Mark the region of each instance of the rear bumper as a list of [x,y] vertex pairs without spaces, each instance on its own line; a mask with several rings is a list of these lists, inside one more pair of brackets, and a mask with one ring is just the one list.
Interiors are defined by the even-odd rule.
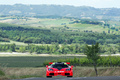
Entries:
[[73,71],[46,71],[46,76],[55,76],[59,75],[64,76],[73,76]]

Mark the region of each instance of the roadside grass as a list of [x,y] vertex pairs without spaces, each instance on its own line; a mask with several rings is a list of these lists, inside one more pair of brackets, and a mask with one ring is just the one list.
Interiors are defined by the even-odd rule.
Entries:
[[[96,76],[95,72],[93,67],[74,67],[74,77],[87,77]],[[98,69],[98,76],[119,76],[120,74],[120,67],[100,67],[96,68]]]
[[45,77],[46,71],[45,72],[46,68],[40,67],[42,68],[6,68],[4,71],[7,77],[8,76],[9,78],[18,79],[23,78],[36,77]]
[[[6,67],[8,68],[4,68],[4,71],[6,75],[1,77],[0,78],[15,79],[29,78],[32,77],[46,77],[46,68],[45,67],[33,68],[26,67],[24,68],[18,68],[12,67],[14,68],[10,68]],[[76,66],[78,67],[74,67],[73,70],[73,77],[89,77],[96,76],[95,73],[94,68],[92,67],[82,67]],[[120,74],[120,67],[98,67],[98,76],[119,76]],[[59,77],[61,76],[57,76],[55,77]]]

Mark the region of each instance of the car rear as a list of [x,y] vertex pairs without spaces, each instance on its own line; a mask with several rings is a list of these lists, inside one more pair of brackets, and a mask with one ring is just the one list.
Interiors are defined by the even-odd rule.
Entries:
[[47,67],[46,74],[47,77],[57,76],[58,75],[72,77],[73,75],[73,70],[71,66],[67,66],[69,65],[65,63],[59,63],[61,62],[57,63],[53,63],[51,66]]

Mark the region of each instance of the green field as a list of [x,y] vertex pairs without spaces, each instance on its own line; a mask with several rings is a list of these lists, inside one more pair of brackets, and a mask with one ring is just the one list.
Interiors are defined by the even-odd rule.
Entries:
[[5,57],[0,57],[0,64],[1,66],[12,67],[39,67],[43,66],[43,62],[48,61],[50,61],[60,59],[74,58],[76,56],[61,56],[57,55],[59,56],[23,56],[21,57],[17,56],[13,57],[15,56]]
[[18,18],[14,19],[10,18],[12,19],[9,18],[9,19],[4,18],[6,19],[1,18],[0,22],[9,23],[20,25],[25,25],[35,27],[39,27],[42,28],[40,27],[45,28],[47,27],[47,28],[59,26],[59,27],[63,26],[60,24],[64,23],[69,24],[70,20],[71,19],[49,19],[45,18],[45,19],[36,18],[32,18],[28,17],[29,18],[16,19]]
[[102,26],[98,25],[86,24],[76,23],[78,24],[70,24],[66,25],[71,28],[70,29],[74,30],[75,29],[79,29],[81,31],[87,30],[91,31],[91,29],[94,33],[94,31],[99,32],[107,31],[109,29],[104,29]]

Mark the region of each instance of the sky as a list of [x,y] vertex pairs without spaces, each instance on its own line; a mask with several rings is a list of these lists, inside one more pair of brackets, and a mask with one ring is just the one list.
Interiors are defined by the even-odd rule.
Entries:
[[28,4],[26,5],[33,4],[37,4],[38,5],[43,4],[47,4],[52,5],[50,4],[59,5],[65,5],[80,6],[89,6],[97,8],[114,8],[112,7],[116,8],[120,8],[120,0],[0,0],[0,4],[4,5],[8,5],[21,4]]

